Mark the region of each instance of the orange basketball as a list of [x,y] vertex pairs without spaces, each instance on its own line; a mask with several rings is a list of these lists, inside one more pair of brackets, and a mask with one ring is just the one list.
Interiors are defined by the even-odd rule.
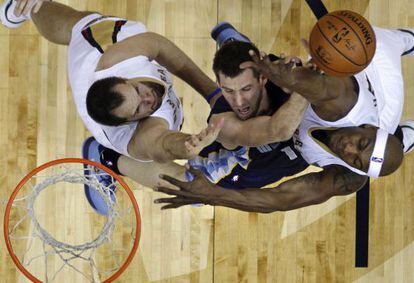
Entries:
[[310,51],[312,58],[316,65],[328,75],[337,76],[350,76],[363,70],[371,61],[375,53],[376,47],[375,35],[372,27],[364,17],[354,12],[345,10],[338,10],[321,17],[311,32],[309,42]]

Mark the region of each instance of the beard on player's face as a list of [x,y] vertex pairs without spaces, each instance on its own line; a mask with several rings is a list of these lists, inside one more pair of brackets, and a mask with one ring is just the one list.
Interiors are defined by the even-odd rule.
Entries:
[[238,75],[234,77],[228,77],[220,73],[218,76],[218,82],[219,86],[222,90],[222,93],[232,109],[241,120],[245,120],[257,116],[269,110],[267,109],[263,109],[263,103],[264,95],[267,95],[265,91],[265,87],[266,80],[262,76],[256,77],[255,76],[251,69],[246,69]]

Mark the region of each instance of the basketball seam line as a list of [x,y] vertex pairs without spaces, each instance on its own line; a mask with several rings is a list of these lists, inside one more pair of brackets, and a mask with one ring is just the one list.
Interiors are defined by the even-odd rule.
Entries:
[[[404,52],[403,52],[401,56],[405,56],[405,55],[409,54],[414,51],[414,45],[412,48]],[[398,29],[399,31],[407,33],[413,36],[414,38],[414,33],[411,31],[404,29]]]
[[[352,75],[355,72],[348,72],[338,71],[332,68],[323,62],[323,60],[320,60],[318,61],[328,69],[333,71],[334,72],[342,74]],[[322,35],[324,36],[318,25],[317,23],[317,26]],[[311,44],[312,40],[310,37],[310,43],[309,41],[310,46],[312,46]],[[328,41],[329,43],[329,40]]]
[[[361,39],[356,31],[352,26],[347,23],[342,19],[334,15],[329,15],[331,16],[335,18],[336,18],[341,21],[345,24],[349,26],[355,34],[360,42],[363,47],[364,45],[362,39]],[[357,64],[350,59],[348,57],[341,53],[346,58],[353,63],[358,66],[365,66],[368,64],[361,64],[363,65]],[[368,56],[366,51],[364,47],[363,50],[365,55],[366,63],[368,60]],[[332,43],[331,45],[333,46]],[[334,48],[336,49],[335,46]],[[338,51],[339,53],[339,50]]]

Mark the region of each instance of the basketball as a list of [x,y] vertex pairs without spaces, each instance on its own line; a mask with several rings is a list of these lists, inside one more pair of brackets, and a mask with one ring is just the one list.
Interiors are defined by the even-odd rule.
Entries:
[[372,27],[366,19],[357,13],[346,10],[340,10],[329,13],[320,18],[312,30],[310,35],[309,42],[310,54],[315,64],[328,75],[341,77],[353,75],[362,71],[371,61],[375,53],[376,47],[376,41],[374,32]]

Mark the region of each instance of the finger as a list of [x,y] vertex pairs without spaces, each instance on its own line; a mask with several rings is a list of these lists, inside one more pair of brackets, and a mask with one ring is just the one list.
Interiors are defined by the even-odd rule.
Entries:
[[264,53],[264,56],[262,58],[262,62],[266,65],[271,65],[272,63],[268,55]]
[[292,94],[293,92],[293,91],[287,88],[282,88],[283,91],[288,94]]
[[187,198],[179,196],[175,197],[165,198],[159,198],[155,200],[154,199],[154,203],[159,204],[163,203],[176,204],[185,204],[200,203],[200,200],[195,199],[191,198]]
[[167,175],[161,174],[160,173],[159,177],[164,180],[182,189],[185,189],[188,184],[187,182],[184,182]]
[[302,46],[305,48],[308,53],[309,55],[310,53],[310,48],[309,43],[306,39],[302,38],[301,41]]
[[189,141],[185,141],[184,145],[185,147],[188,152],[192,152],[193,150],[196,146],[194,145]]
[[187,205],[192,204],[194,203],[185,203],[183,204],[169,204],[161,207],[161,210],[173,209],[181,207]]
[[197,178],[203,178],[204,176],[200,170],[194,168],[194,167],[187,165],[186,166],[187,171],[191,173],[191,174]]
[[40,2],[37,2],[33,9],[33,13],[37,13],[40,9],[43,3],[43,1],[38,1]]
[[194,196],[190,193],[185,191],[171,189],[171,188],[160,186],[156,187],[153,190],[157,192],[161,192],[169,195],[183,197],[190,197]]
[[31,4],[33,3],[27,3],[24,8],[22,12],[23,15],[29,15],[30,13],[30,11],[33,5]]
[[242,63],[241,63],[239,67],[241,69],[245,69],[250,68],[257,69],[259,68],[257,64],[255,62],[251,61],[247,61]]
[[249,54],[251,57],[254,63],[259,64],[261,60],[260,59],[260,58],[257,53],[252,50],[249,50]]
[[15,8],[14,13],[15,16],[19,16],[21,15],[23,10],[26,5],[28,0],[18,0]]

